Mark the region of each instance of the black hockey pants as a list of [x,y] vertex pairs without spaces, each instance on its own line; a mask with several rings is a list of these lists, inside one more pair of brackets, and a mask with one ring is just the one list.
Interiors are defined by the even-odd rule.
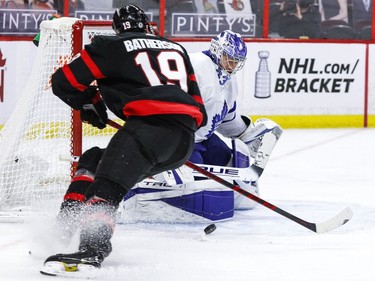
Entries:
[[[194,146],[194,131],[176,123],[176,119],[169,119],[168,116],[154,116],[150,117],[132,117],[127,120],[125,126],[116,133],[105,150],[96,172],[96,177],[95,182],[91,184],[86,196],[87,199],[95,195],[118,204],[126,193],[137,183],[148,177],[162,172],[168,170],[177,168],[184,164],[191,154]],[[111,186],[111,182],[116,184]]]

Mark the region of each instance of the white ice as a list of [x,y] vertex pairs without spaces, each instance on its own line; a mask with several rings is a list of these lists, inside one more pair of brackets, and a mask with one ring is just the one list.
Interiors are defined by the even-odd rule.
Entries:
[[[352,208],[354,215],[351,221],[337,229],[325,234],[317,234],[262,206],[258,206],[255,210],[237,212],[233,220],[216,224],[216,231],[206,236],[203,231],[206,225],[160,224],[138,224],[118,225],[113,240],[114,249],[96,276],[95,280],[164,281],[315,281],[371,281],[375,280],[375,150],[375,129],[327,129],[285,130],[260,181],[260,189],[262,198],[299,217],[312,222],[319,222],[330,218],[347,206]],[[54,242],[53,234],[47,230],[53,216],[51,211],[46,217],[33,219],[24,223],[0,223],[0,280],[52,280],[57,277],[42,276],[39,272],[45,258],[61,250]]]

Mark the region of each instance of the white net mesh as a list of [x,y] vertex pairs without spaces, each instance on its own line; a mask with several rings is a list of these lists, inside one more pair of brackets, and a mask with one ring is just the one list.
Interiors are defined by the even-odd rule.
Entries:
[[[60,156],[69,157],[71,149],[71,109],[55,96],[51,92],[50,77],[55,70],[71,60],[72,56],[73,32],[72,26],[79,20],[72,18],[62,18],[54,20],[41,22],[41,36],[34,66],[31,75],[18,103],[8,121],[0,132],[0,146],[2,150],[0,157],[0,211],[29,210],[45,209],[49,205],[61,200],[70,180],[70,161],[60,161]],[[104,148],[116,130],[109,128],[102,130],[97,130],[86,124],[83,128],[83,150],[96,145]],[[83,43],[87,44],[95,34],[113,33],[110,26],[83,26]],[[114,119],[113,115],[109,117]]]

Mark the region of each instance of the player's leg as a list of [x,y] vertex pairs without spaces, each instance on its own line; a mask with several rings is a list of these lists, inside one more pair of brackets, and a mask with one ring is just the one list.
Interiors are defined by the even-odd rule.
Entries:
[[117,132],[107,147],[97,170],[94,183],[90,185],[86,194],[87,205],[84,212],[79,250],[77,253],[52,256],[46,260],[45,265],[54,262],[84,264],[99,267],[104,258],[111,252],[111,239],[114,228],[114,214],[120,202],[129,189],[138,182],[151,175],[159,173],[165,170],[177,168],[185,162],[192,151],[194,143],[194,133],[185,128],[173,125],[169,125],[172,120],[166,120],[160,125],[160,118],[147,118],[146,122],[138,118],[129,118],[124,127]]
[[[169,120],[158,126],[159,119],[148,118],[148,122],[144,122],[140,119],[134,119],[130,118],[123,129],[119,130],[109,144],[103,156],[96,173],[97,179],[90,187],[86,195],[88,202],[87,227],[84,227],[81,236],[80,250],[95,250],[95,247],[99,247],[103,257],[108,256],[110,249],[110,239],[112,235],[114,224],[114,213],[126,193],[137,183],[149,176],[151,176],[166,170],[178,168],[185,162],[192,151],[194,140],[194,133],[187,130],[170,124]],[[104,219],[98,219],[99,216]]]
[[83,153],[79,160],[76,172],[66,192],[57,217],[56,223],[62,239],[69,241],[77,229],[81,220],[82,213],[81,215],[85,200],[85,194],[90,184],[94,182],[94,176],[98,165],[104,150],[97,147],[93,147]]

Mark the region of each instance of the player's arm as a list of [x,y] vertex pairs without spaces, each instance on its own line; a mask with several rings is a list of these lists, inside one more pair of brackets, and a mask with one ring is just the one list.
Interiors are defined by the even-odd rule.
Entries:
[[70,65],[66,65],[56,71],[52,78],[52,87],[53,93],[72,108],[80,111],[80,116],[82,121],[90,124],[95,127],[101,129],[105,128],[108,118],[105,105],[97,86],[86,86],[82,84],[76,84],[71,82],[71,80],[75,80],[72,75],[70,69]]
[[70,63],[66,64],[57,70],[52,76],[52,87],[53,93],[74,109],[80,110],[83,105],[91,102],[91,100],[97,94],[89,88],[95,80],[98,80],[106,77],[106,73],[109,68],[108,66],[104,67],[104,61],[107,61],[107,65],[112,63],[107,59],[106,55],[110,50],[105,50],[106,47],[103,42],[103,39],[99,37],[95,37],[92,43],[84,47],[86,48],[79,53]]
[[52,90],[54,94],[71,107],[81,111],[81,116],[82,120],[89,123],[98,128],[104,128],[107,120],[106,108],[100,94],[97,86],[92,86],[94,81],[105,77],[103,69],[97,61],[96,48],[90,45],[80,53],[80,55],[71,62],[58,69],[52,76]]

